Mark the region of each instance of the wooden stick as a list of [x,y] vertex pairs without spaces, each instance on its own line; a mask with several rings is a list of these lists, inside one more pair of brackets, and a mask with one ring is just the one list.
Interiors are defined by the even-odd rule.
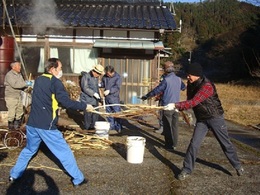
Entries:
[[186,114],[182,111],[180,111],[181,114],[184,120],[187,124],[189,126],[191,126],[190,122]]
[[[95,110],[99,109],[103,107],[114,106],[120,106],[128,108],[132,107],[133,108],[137,110],[139,106],[139,108],[155,109],[160,110],[164,109],[164,107],[162,106],[153,106],[143,105],[133,104],[135,105],[129,104],[110,104],[103,106],[104,105],[100,106],[94,107],[94,111]],[[93,110],[89,110],[89,112],[93,112]]]
[[28,80],[31,81],[32,74],[30,72]]

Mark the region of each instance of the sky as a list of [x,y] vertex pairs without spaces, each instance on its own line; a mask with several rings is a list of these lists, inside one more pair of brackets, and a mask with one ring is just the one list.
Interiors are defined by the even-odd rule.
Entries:
[[201,0],[164,0],[164,2],[174,2],[172,3],[181,2],[182,3],[187,2],[191,3],[195,2],[199,2]]
[[[164,0],[164,2],[173,2],[174,3],[178,2],[185,3],[183,2],[187,3],[185,2],[189,3],[200,2],[200,0]],[[254,5],[259,6],[260,4],[259,0],[240,0],[238,1],[243,1],[254,4]]]

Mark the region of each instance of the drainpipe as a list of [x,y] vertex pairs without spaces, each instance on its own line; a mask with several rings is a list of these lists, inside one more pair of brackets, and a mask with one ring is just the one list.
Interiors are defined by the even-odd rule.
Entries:
[[160,74],[159,76],[160,70],[160,51],[162,50],[158,50],[158,58],[157,71],[157,78],[159,81]]

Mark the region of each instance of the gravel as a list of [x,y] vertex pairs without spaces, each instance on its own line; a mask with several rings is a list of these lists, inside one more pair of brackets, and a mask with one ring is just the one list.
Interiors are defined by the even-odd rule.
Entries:
[[[133,121],[124,121],[123,132],[119,135],[112,131],[110,132],[109,139],[115,143],[111,147],[102,150],[92,149],[81,149],[74,152],[78,165],[88,179],[88,183],[76,189],[72,186],[70,178],[62,169],[60,164],[43,144],[38,153],[31,161],[26,171],[20,180],[12,184],[7,183],[10,169],[15,162],[20,152],[21,148],[13,150],[1,150],[0,161],[1,168],[0,189],[0,194],[21,194],[25,195],[30,194],[53,195],[62,194],[87,194],[96,195],[103,194],[107,195],[142,194],[161,194],[165,195],[170,194],[242,194],[260,194],[260,160],[259,151],[250,149],[234,142],[246,173],[239,178],[222,151],[217,141],[210,132],[202,143],[194,172],[184,181],[177,180],[176,177],[182,167],[184,155],[192,135],[192,128],[181,122],[179,125],[179,143],[176,151],[172,152],[167,151],[163,148],[164,136],[154,133],[153,127],[157,126],[155,118],[144,118],[148,122],[143,124]],[[127,136],[143,136],[146,140],[145,149],[143,162],[139,164],[132,164],[127,161],[126,156],[127,152],[126,141]],[[66,119],[66,125],[74,122]]]

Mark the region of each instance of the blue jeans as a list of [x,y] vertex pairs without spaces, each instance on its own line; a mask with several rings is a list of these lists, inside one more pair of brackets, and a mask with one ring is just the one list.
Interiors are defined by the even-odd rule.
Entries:
[[224,153],[233,167],[237,169],[241,167],[241,164],[239,160],[235,149],[229,138],[229,137],[227,129],[225,122],[223,114],[222,116],[212,118],[202,122],[197,122],[194,130],[193,135],[188,148],[186,154],[183,165],[183,170],[188,173],[192,172],[194,168],[197,155],[201,144],[209,129],[210,128],[220,145]]
[[80,183],[84,180],[84,175],[79,169],[76,162],[75,158],[69,146],[63,137],[62,133],[58,130],[46,130],[32,127],[27,125],[26,127],[26,131],[27,143],[25,148],[21,152],[15,165],[10,172],[10,176],[16,179],[22,176],[30,160],[34,154],[38,151],[41,141],[43,141],[50,150],[59,160],[65,169],[70,175],[73,179],[72,180],[73,184],[76,185]]

